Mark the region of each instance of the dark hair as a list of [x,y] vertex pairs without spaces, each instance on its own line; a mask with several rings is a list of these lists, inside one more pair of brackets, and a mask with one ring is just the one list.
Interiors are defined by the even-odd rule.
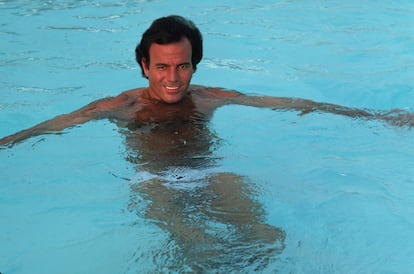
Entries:
[[140,42],[135,49],[136,61],[141,66],[142,74],[145,78],[144,70],[141,62],[142,58],[145,58],[147,67],[150,61],[149,50],[151,44],[156,43],[161,45],[178,42],[185,37],[190,41],[192,48],[192,53],[191,62],[195,72],[197,64],[201,61],[203,53],[202,44],[202,36],[199,30],[193,22],[181,16],[175,15],[168,16],[159,18],[153,21],[151,25],[143,34]]

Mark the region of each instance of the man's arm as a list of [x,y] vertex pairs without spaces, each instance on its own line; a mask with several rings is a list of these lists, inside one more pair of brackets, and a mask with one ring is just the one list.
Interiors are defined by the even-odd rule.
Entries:
[[289,110],[298,111],[301,116],[312,112],[322,112],[329,113],[357,118],[366,118],[370,119],[375,117],[375,114],[370,111],[355,108],[351,108],[333,104],[316,102],[311,100],[295,98],[281,97],[261,96],[257,96],[242,95],[235,97],[232,101],[237,104],[251,106],[270,108],[274,110],[284,110],[291,111]]
[[77,110],[67,114],[63,114],[49,120],[40,123],[30,128],[18,132],[0,139],[0,148],[4,146],[11,146],[24,140],[36,136],[46,134],[56,133],[64,129],[96,119],[108,118],[109,113],[118,107],[122,101],[126,100],[125,95],[119,95],[121,96],[102,99],[93,102]]
[[354,108],[333,104],[316,102],[311,100],[295,98],[281,97],[264,96],[248,95],[233,91],[228,91],[216,89],[214,92],[217,97],[225,98],[226,104],[235,104],[267,108],[270,108],[274,110],[298,111],[301,116],[312,112],[321,112],[347,116],[352,118],[356,118],[370,120],[379,120],[384,121],[394,126],[399,126],[414,127],[414,114],[400,109],[393,109],[389,111],[377,111]]

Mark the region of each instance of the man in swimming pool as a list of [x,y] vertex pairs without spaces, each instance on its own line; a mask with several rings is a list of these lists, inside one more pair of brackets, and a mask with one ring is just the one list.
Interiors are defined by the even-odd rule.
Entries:
[[149,29],[145,31],[140,42],[136,48],[136,60],[141,67],[143,76],[148,79],[149,86],[144,88],[138,88],[126,91],[115,97],[101,99],[93,102],[71,113],[61,115],[30,128],[0,139],[0,147],[11,146],[30,137],[49,133],[58,132],[66,128],[95,119],[109,119],[122,126],[133,124],[164,123],[182,121],[191,117],[200,115],[208,119],[216,108],[224,105],[231,104],[271,108],[277,110],[295,110],[303,114],[315,111],[320,111],[367,119],[381,119],[399,125],[413,126],[414,122],[411,114],[393,110],[392,115],[373,113],[358,109],[354,109],[331,104],[314,102],[310,100],[289,98],[262,96],[249,96],[235,91],[194,85],[190,85],[191,78],[202,58],[202,36],[199,30],[191,21],[179,16],[170,16],[156,19]]
[[[124,135],[131,154],[126,157],[130,162],[137,163],[138,171],[147,170],[155,176],[144,182],[132,185],[130,208],[156,223],[170,233],[194,266],[198,267],[214,263],[218,264],[235,263],[234,252],[246,260],[265,262],[270,253],[279,253],[284,249],[285,232],[266,223],[264,211],[254,197],[254,191],[246,178],[236,174],[215,170],[210,148],[214,143],[214,136],[205,125],[217,107],[232,104],[269,108],[277,110],[294,110],[304,114],[314,111],[320,111],[368,119],[379,119],[388,120],[387,116],[331,104],[318,103],[310,100],[263,96],[249,96],[235,91],[194,85],[190,85],[191,78],[202,58],[202,37],[198,29],[191,21],[179,16],[169,16],[155,20],[144,34],[136,49],[136,59],[149,83],[148,87],[128,90],[115,97],[100,99],[68,114],[64,114],[7,137],[0,139],[0,147],[9,147],[28,138],[42,134],[55,133],[72,126],[96,119],[108,119],[117,124]],[[182,181],[198,185],[187,191],[180,191]],[[199,178],[188,176],[188,170],[201,171],[203,176]],[[144,211],[139,209],[142,197],[150,201]],[[413,125],[412,119],[404,121],[398,118],[392,121],[401,121],[409,125]],[[229,258],[225,258],[227,251],[232,250]],[[279,247],[272,243],[279,242]]]

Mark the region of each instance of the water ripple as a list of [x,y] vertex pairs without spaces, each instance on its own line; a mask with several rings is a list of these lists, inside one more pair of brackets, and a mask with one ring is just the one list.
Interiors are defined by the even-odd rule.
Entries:
[[103,29],[91,27],[75,26],[44,26],[46,27],[41,27],[38,29],[54,30],[73,31],[90,32],[94,33],[103,32],[114,33],[121,32],[125,31],[125,28],[107,28]]
[[215,58],[206,58],[203,62],[208,68],[212,68],[214,69],[219,68],[223,68],[233,70],[249,71],[258,72],[265,72],[266,70],[262,67],[256,66],[252,64],[263,63],[267,61],[261,59],[249,60],[242,60]]
[[82,88],[81,86],[63,87],[50,88],[31,86],[15,86],[14,88],[17,92],[26,93],[55,93],[64,94],[73,93],[73,92],[81,89]]

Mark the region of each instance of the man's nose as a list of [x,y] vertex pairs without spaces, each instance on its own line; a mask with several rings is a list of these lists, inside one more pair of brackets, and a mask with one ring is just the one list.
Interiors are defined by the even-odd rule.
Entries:
[[173,82],[174,82],[179,78],[178,74],[178,70],[174,68],[170,68],[167,73],[167,80]]

